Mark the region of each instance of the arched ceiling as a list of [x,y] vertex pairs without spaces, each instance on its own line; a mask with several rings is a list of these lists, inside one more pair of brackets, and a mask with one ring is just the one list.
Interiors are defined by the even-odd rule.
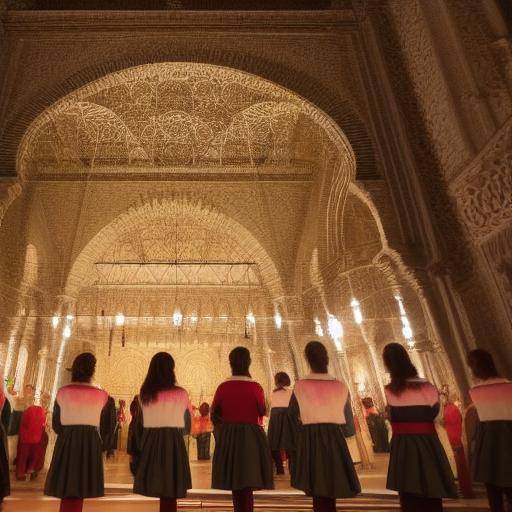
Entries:
[[250,232],[235,221],[211,208],[182,200],[170,201],[165,200],[145,204],[137,208],[132,208],[102,229],[85,247],[74,262],[67,280],[66,292],[73,296],[82,288],[93,285],[169,286],[180,285],[193,286],[200,285],[255,286],[266,285],[271,294],[282,294],[280,277],[272,260],[262,245]]
[[[26,179],[45,176],[67,178],[95,174],[116,175],[130,173],[150,174],[163,173],[169,176],[194,169],[204,173],[244,171],[284,175],[312,175],[316,170],[336,165],[342,152],[344,161],[353,160],[353,154],[343,134],[331,120],[308,102],[277,85],[250,74],[213,65],[186,63],[158,63],[131,68],[108,75],[75,91],[53,105],[34,121],[22,140],[18,154],[18,172]],[[343,172],[355,173],[355,166],[348,166]]]

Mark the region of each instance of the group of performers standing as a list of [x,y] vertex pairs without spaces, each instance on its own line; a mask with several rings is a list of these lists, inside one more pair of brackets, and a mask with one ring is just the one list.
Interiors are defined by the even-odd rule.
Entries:
[[[251,353],[244,347],[236,347],[229,355],[232,376],[218,387],[209,412],[214,426],[215,444],[212,472],[212,488],[231,490],[235,512],[253,511],[253,490],[273,488],[273,457],[278,474],[284,471],[279,455],[286,450],[290,462],[292,486],[312,497],[315,512],[334,512],[337,498],[356,497],[361,488],[345,438],[355,432],[349,390],[345,384],[328,374],[328,352],[321,342],[311,341],[304,351],[311,373],[291,387],[288,376],[283,373],[276,374],[276,388],[272,394],[268,439],[261,425],[266,411],[264,391],[250,376]],[[398,492],[402,511],[442,511],[442,499],[457,496],[454,478],[433,423],[440,409],[438,390],[430,383],[419,377],[406,349],[401,344],[391,343],[384,348],[383,359],[391,378],[385,390],[393,436],[391,440],[387,487]],[[177,511],[177,499],[185,497],[192,484],[189,460],[183,435],[191,410],[188,393],[176,384],[174,360],[169,353],[160,352],[153,357],[136,403],[130,441],[135,493],[160,498],[160,512]],[[109,394],[91,383],[97,361],[92,353],[83,353],[75,358],[72,368],[72,382],[59,390],[54,404],[52,424],[57,439],[44,490],[46,495],[61,498],[60,512],[80,512],[85,498],[104,496],[102,442],[99,432],[102,420],[109,408]],[[485,483],[492,512],[504,512],[506,499],[512,499],[512,383],[499,377],[490,353],[476,349],[469,354],[468,363],[477,381],[470,394],[480,420],[473,458],[475,480]],[[9,495],[9,477],[5,448],[0,449],[0,496]],[[2,392],[0,407],[6,399]],[[5,435],[0,440],[5,445]]]

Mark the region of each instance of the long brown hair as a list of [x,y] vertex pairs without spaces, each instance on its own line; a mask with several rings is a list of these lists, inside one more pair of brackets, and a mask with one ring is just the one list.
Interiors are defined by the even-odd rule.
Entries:
[[385,365],[391,376],[391,382],[386,386],[393,394],[397,395],[401,393],[409,386],[415,387],[421,385],[420,383],[407,383],[408,379],[417,378],[418,374],[417,370],[413,364],[406,349],[401,344],[395,343],[390,343],[385,346],[383,352],[383,360]]
[[148,372],[140,391],[140,397],[143,404],[145,405],[156,400],[158,392],[174,388],[176,384],[176,379],[174,370],[175,364],[173,357],[168,352],[159,352],[153,356],[149,365]]

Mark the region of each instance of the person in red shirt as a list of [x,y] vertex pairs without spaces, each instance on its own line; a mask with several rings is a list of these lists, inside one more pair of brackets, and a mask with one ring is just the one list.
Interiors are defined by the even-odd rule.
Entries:
[[32,404],[23,412],[20,423],[19,436],[16,464],[16,478],[19,480],[25,480],[27,476],[35,477],[42,467],[44,463],[44,458],[46,451],[47,438],[45,435],[47,408],[43,406]]
[[233,376],[218,387],[211,407],[216,445],[213,458],[212,477],[212,488],[232,491],[234,512],[253,512],[253,489],[273,489],[273,472],[270,448],[262,426],[262,421],[266,411],[264,391],[260,385],[252,380],[249,371],[251,360],[249,349],[243,347],[237,347],[230,352],[229,360]]
[[443,422],[447,433],[448,439],[454,455],[456,465],[458,482],[464,498],[470,498],[474,497],[471,478],[469,469],[462,440],[462,414],[457,406],[451,398],[448,388],[447,387],[440,399],[445,400],[443,415]]

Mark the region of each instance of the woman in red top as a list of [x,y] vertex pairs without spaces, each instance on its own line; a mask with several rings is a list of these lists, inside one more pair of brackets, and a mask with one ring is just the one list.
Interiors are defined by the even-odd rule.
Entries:
[[445,392],[440,398],[445,400],[443,415],[443,421],[448,437],[450,445],[454,454],[457,472],[457,477],[461,492],[464,498],[473,498],[472,483],[469,469],[462,440],[462,423],[463,419],[460,411],[456,404],[451,399],[450,393],[447,388]]
[[267,439],[262,427],[262,419],[266,412],[264,392],[261,386],[252,380],[249,371],[251,360],[249,350],[244,347],[237,347],[230,352],[229,360],[232,371],[232,377],[220,385],[215,394],[211,409],[215,430],[216,445],[213,458],[212,479],[212,488],[230,490],[233,494],[233,503],[235,512],[253,512],[253,489],[273,489],[273,476],[271,454]]
[[44,460],[41,460],[41,443],[45,432],[47,411],[44,407],[33,404],[26,409],[23,413],[20,424],[19,436],[16,465],[16,476],[18,480],[25,480],[26,476],[36,474],[42,467]]

